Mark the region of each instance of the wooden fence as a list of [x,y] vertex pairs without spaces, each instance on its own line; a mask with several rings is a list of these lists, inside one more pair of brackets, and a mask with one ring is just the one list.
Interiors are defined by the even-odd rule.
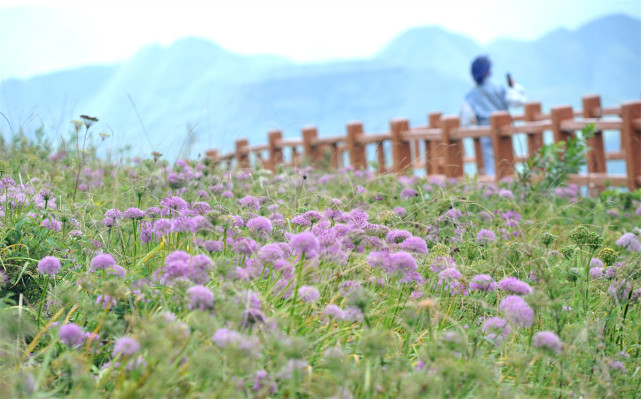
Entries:
[[[552,132],[554,142],[564,141],[589,123],[594,123],[596,132],[588,143],[592,150],[588,153],[587,174],[571,175],[570,182],[600,190],[607,185],[624,186],[631,190],[641,187],[641,101],[630,101],[614,107],[602,107],[600,97],[596,95],[589,95],[582,98],[582,110],[576,111],[569,105],[554,106],[549,114],[543,113],[540,102],[525,103],[523,115],[513,115],[506,111],[497,111],[492,113],[489,126],[471,126],[461,127],[458,116],[443,116],[440,112],[428,113],[428,123],[424,126],[410,127],[409,119],[391,119],[388,132],[366,133],[361,122],[351,122],[347,124],[346,135],[319,137],[316,127],[304,127],[300,139],[284,139],[280,130],[269,131],[266,144],[251,147],[247,139],[238,139],[235,143],[235,151],[222,155],[215,150],[207,150],[207,155],[216,163],[223,163],[229,168],[249,168],[252,158],[267,168],[274,170],[283,163],[285,150],[290,152],[290,166],[301,166],[304,159],[312,165],[318,164],[326,156],[332,167],[337,168],[343,165],[344,153],[348,154],[349,164],[356,169],[367,169],[367,147],[375,145],[379,173],[403,174],[414,168],[424,168],[427,175],[441,175],[447,178],[464,176],[464,163],[475,163],[479,179],[487,181],[498,180],[515,174],[515,164],[522,162],[539,150],[544,145],[543,134],[547,131]],[[495,176],[485,176],[480,137],[491,137],[494,151]],[[605,152],[603,134],[604,130],[616,130],[620,132],[621,150],[617,152]],[[526,134],[527,156],[517,156],[514,149],[513,136],[517,134]],[[626,174],[607,174],[606,165],[607,160],[625,160]],[[462,139],[472,139],[474,156],[466,157]],[[387,167],[387,157],[384,146],[385,142],[391,142],[391,168]]]

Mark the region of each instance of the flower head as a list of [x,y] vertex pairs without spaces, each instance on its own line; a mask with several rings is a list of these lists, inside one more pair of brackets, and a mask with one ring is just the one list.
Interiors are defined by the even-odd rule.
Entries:
[[213,306],[214,298],[213,293],[207,288],[201,285],[197,285],[189,288],[187,292],[190,297],[190,302],[189,309],[192,310],[196,309],[205,310],[209,309]]
[[558,336],[554,332],[548,331],[542,331],[534,334],[532,341],[532,345],[549,351],[557,355],[562,354],[562,342]]
[[131,356],[140,350],[140,345],[136,339],[128,337],[123,337],[118,339],[115,343],[112,355],[114,357],[120,354],[123,356]]
[[292,250],[295,254],[300,256],[304,256],[308,258],[313,258],[317,256],[319,252],[320,248],[319,241],[313,233],[309,232],[302,232],[302,233],[295,235],[292,239],[290,243]]
[[71,347],[75,347],[81,345],[84,341],[86,336],[82,328],[77,325],[73,323],[68,323],[60,328],[59,335],[60,340],[65,344]]
[[41,259],[38,263],[37,269],[40,274],[44,275],[48,275],[53,278],[61,269],[61,264],[59,259],[55,257],[51,256],[46,256]]
[[526,283],[514,277],[510,276],[500,281],[498,284],[499,289],[506,291],[510,291],[513,293],[520,295],[526,295],[532,293],[532,288]]
[[506,319],[519,326],[526,328],[531,327],[534,321],[534,312],[524,299],[519,296],[511,295],[503,299],[500,305],[500,309],[504,312]]

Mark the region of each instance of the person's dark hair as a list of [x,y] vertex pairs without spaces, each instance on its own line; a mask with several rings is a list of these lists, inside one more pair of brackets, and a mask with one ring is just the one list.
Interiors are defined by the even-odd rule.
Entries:
[[477,84],[482,84],[485,79],[489,76],[489,72],[491,67],[491,63],[490,59],[486,56],[477,56],[471,66],[471,73],[474,79]]

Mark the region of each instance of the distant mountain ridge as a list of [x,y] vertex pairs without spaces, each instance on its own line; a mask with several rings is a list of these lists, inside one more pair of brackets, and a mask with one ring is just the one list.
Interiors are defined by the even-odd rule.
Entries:
[[367,132],[387,131],[389,118],[408,117],[412,124],[425,124],[427,112],[457,113],[462,97],[472,84],[469,74],[469,63],[477,54],[489,54],[494,63],[493,80],[502,84],[507,71],[526,87],[529,99],[543,102],[544,107],[567,103],[579,106],[581,96],[590,93],[601,94],[605,106],[639,98],[641,88],[641,20],[617,15],[598,19],[574,31],[556,30],[532,42],[499,40],[483,47],[470,38],[435,27],[413,28],[392,40],[377,56],[368,59],[309,64],[298,64],[279,56],[243,56],[230,52],[207,40],[194,38],[182,39],[167,47],[148,45],[126,63],[119,65],[84,67],[22,80],[5,80],[0,86],[0,110],[11,122],[11,128],[3,119],[0,128],[5,136],[20,127],[30,130],[43,125],[51,137],[67,136],[69,121],[84,113],[100,117],[100,128],[112,134],[111,146],[115,148],[128,144],[133,147],[134,154],[147,155],[154,150],[175,156],[186,140],[189,130],[195,135],[191,156],[204,153],[207,148],[232,149],[234,138],[247,137],[252,144],[265,143],[267,130],[282,129],[286,137],[300,137],[300,128],[307,125],[318,126],[320,136],[342,134],[348,121],[361,120]]

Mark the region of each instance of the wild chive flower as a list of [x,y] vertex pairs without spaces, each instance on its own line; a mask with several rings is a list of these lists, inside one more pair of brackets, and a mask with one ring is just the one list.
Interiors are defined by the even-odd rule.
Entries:
[[313,258],[317,256],[319,252],[320,248],[319,241],[313,233],[309,232],[303,232],[296,235],[291,239],[290,244],[292,248],[294,254],[308,258]]
[[82,328],[77,325],[73,323],[68,323],[60,328],[59,333],[59,337],[61,341],[65,344],[70,347],[75,347],[81,345],[85,340],[86,335]]
[[256,233],[264,233],[268,234],[271,233],[273,228],[270,220],[264,217],[259,216],[251,219],[247,223],[247,227],[251,230]]
[[500,305],[500,310],[503,311],[507,319],[511,322],[521,327],[530,328],[534,321],[534,312],[524,299],[519,296],[511,295],[503,299]]
[[238,237],[232,241],[231,245],[233,250],[246,255],[250,255],[254,253],[258,250],[258,244],[253,239],[246,237]]
[[271,243],[264,246],[259,250],[257,255],[259,259],[265,262],[273,263],[277,260],[282,259],[285,257],[284,253],[280,247],[275,243]]
[[187,292],[190,297],[190,301],[189,308],[191,310],[197,309],[202,310],[206,310],[212,308],[214,300],[213,293],[207,288],[201,285],[197,285],[189,288]]
[[117,209],[109,209],[109,210],[105,212],[105,218],[114,219],[122,219],[123,217],[123,215],[121,211]]
[[497,283],[493,279],[492,277],[486,274],[475,275],[470,281],[469,286],[470,291],[481,291],[485,292],[496,291],[497,287]]
[[252,196],[246,196],[239,200],[239,202],[242,207],[251,209],[258,210],[260,206],[259,201],[258,199]]
[[624,248],[630,251],[637,252],[641,251],[641,242],[639,242],[638,236],[632,233],[626,233],[616,241],[616,245]]
[[133,355],[140,350],[140,345],[136,339],[128,337],[123,337],[118,339],[115,343],[113,351],[112,356],[115,357],[119,354],[123,356],[128,357]]
[[52,218],[51,219],[47,218],[46,218],[41,222],[41,226],[44,227],[49,230],[59,232],[61,229],[61,224],[56,220]]
[[521,295],[527,295],[533,292],[531,287],[526,283],[514,277],[510,276],[499,281],[498,286],[502,291],[509,291],[516,294]]
[[510,326],[506,320],[498,317],[491,317],[493,318],[486,319],[483,324],[482,329],[483,332],[488,339],[494,342],[497,347],[508,337],[511,330]]
[[301,286],[298,291],[299,298],[304,302],[307,303],[312,303],[316,302],[319,298],[319,293],[317,289],[315,287],[311,286]]
[[443,270],[438,274],[439,279],[447,281],[456,280],[460,279],[463,275],[455,268],[451,267]]
[[386,241],[391,244],[397,243],[401,243],[412,236],[412,235],[409,231],[403,230],[393,230],[388,233],[386,237]]
[[145,212],[137,208],[128,208],[128,209],[124,211],[124,218],[128,219],[137,220],[143,219],[145,216]]
[[496,234],[491,230],[485,229],[481,229],[477,234],[476,238],[476,242],[479,243],[483,244],[492,242],[496,241]]
[[114,275],[124,279],[126,276],[126,270],[121,266],[117,265],[113,265],[106,269],[107,270],[107,274]]
[[554,332],[548,331],[542,331],[537,333],[533,336],[532,343],[533,346],[547,350],[554,353],[554,354],[559,355],[562,353],[562,342],[558,336]]
[[220,328],[213,334],[212,340],[215,344],[221,348],[224,348],[230,345],[235,345],[239,343],[243,338],[241,334],[235,330],[231,330],[227,328]]
[[42,275],[48,275],[53,278],[61,269],[61,264],[59,259],[55,257],[51,256],[46,256],[38,262],[38,266],[37,268],[38,272]]
[[403,189],[401,192],[400,197],[404,199],[415,197],[419,196],[418,195],[418,192],[412,188],[408,188],[410,187]]
[[211,240],[207,240],[203,242],[202,247],[208,251],[211,252],[219,252],[223,250],[224,246],[222,241],[218,240],[218,241]]
[[246,328],[258,323],[262,323],[265,321],[265,317],[263,313],[258,309],[252,308],[247,308],[242,314],[242,318],[241,325]]
[[447,268],[455,268],[456,266],[455,262],[451,257],[447,256],[437,256],[432,262],[430,266],[430,270],[434,272],[438,273],[446,269]]
[[107,269],[115,265],[116,265],[116,261],[112,255],[105,253],[101,253],[96,256],[92,259],[90,267],[90,271],[94,271],[102,269],[106,270]]
[[325,308],[322,313],[325,316],[332,318],[336,320],[342,320],[344,315],[344,313],[342,309],[336,305],[334,304],[330,304],[325,307]]
[[589,271],[590,277],[593,279],[600,279],[604,277],[604,273],[602,268],[600,267],[591,267]]

